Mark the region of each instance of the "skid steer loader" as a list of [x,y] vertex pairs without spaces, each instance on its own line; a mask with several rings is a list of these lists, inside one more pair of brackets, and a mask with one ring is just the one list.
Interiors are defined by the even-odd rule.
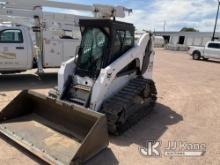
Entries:
[[79,22],[82,34],[82,40],[78,55],[72,59],[62,64],[58,74],[58,87],[51,91],[48,97],[37,94],[30,91],[24,91],[15,98],[0,114],[0,131],[4,134],[41,158],[49,163],[56,164],[67,164],[86,161],[108,145],[108,132],[115,135],[119,135],[137,122],[152,110],[156,100],[157,92],[152,78],[153,60],[154,56],[153,45],[153,37],[151,33],[145,33],[135,44],[134,33],[135,29],[133,24],[126,23],[113,20],[106,20],[95,19],[91,20],[81,20]]

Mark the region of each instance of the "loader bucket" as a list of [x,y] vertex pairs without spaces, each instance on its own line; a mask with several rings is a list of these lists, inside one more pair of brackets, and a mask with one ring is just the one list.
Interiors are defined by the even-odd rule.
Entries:
[[109,142],[107,128],[106,117],[102,114],[94,112],[80,106],[70,104],[49,98],[31,91],[23,91],[8,105],[0,112],[0,132],[43,160],[50,164],[75,164],[82,163],[86,161],[103,149],[106,148]]

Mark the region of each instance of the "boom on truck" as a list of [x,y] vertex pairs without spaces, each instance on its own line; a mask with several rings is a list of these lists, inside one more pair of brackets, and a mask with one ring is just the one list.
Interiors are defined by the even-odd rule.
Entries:
[[16,24],[22,24],[22,19],[29,19],[31,27],[36,36],[35,38],[36,44],[33,43],[30,31],[27,27],[19,26],[14,26],[10,27],[0,26],[0,73],[14,73],[23,71],[34,68],[38,68],[38,72],[42,73],[44,68],[59,68],[62,62],[66,61],[77,54],[81,39],[80,31],[78,23],[79,19],[88,18],[86,17],[69,14],[43,12],[43,7],[48,7],[59,8],[68,10],[89,11],[93,12],[95,18],[99,18],[100,11],[99,6],[91,6],[65,3],[59,2],[40,0],[23,1],[7,0],[0,0],[0,18],[4,18],[1,20],[11,21]]

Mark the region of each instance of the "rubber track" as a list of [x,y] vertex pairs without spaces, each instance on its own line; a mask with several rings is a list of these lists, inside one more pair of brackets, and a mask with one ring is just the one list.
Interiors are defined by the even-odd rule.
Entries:
[[[106,101],[104,103],[100,112],[105,114],[107,118],[108,123],[108,127],[109,133],[110,133],[114,135],[120,135],[135,124],[142,118],[152,111],[157,98],[156,96],[157,94],[156,88],[154,82],[151,80],[145,79],[141,77],[132,80],[120,91],[115,95]],[[142,98],[146,101],[142,104],[140,104],[134,103],[134,98],[137,96],[142,96]],[[143,98],[145,97],[141,94],[148,86],[150,89],[150,93],[148,98]]]

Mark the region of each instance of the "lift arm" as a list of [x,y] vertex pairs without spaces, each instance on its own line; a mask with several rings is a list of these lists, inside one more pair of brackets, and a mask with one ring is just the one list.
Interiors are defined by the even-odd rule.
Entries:
[[71,10],[83,11],[92,12],[96,18],[110,18],[117,17],[124,18],[127,11],[129,13],[133,11],[131,10],[121,6],[116,6],[118,7],[113,6],[96,4],[92,5],[88,5],[76,4],[71,3],[57,2],[49,0],[28,0],[30,1],[22,0],[0,0],[0,2],[4,3],[5,8],[12,9],[30,10],[34,10],[36,8],[41,7],[47,7],[64,9]]

